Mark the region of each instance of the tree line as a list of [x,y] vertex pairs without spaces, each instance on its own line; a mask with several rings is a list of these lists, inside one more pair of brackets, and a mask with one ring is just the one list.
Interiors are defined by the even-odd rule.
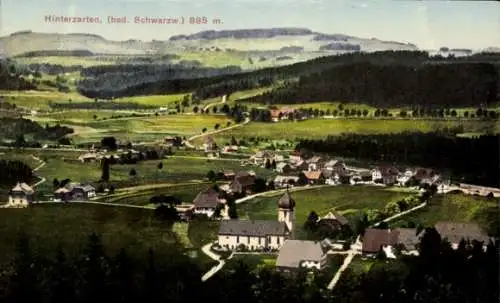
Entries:
[[110,254],[97,234],[90,235],[85,246],[75,254],[66,254],[64,247],[60,246],[53,249],[51,254],[42,254],[27,236],[22,235],[17,238],[15,258],[10,262],[3,264],[0,279],[0,299],[5,302],[89,302],[105,300],[109,302],[235,302],[313,302],[354,302],[358,303],[379,302],[458,302],[471,303],[494,302],[498,297],[498,248],[490,243],[484,252],[480,243],[462,241],[457,250],[453,250],[448,242],[443,240],[434,228],[427,228],[418,247],[420,256],[402,256],[397,260],[385,263],[381,254],[368,272],[356,273],[347,268],[333,292],[325,289],[330,277],[316,273],[311,280],[302,270],[293,275],[282,275],[269,266],[261,269],[250,268],[246,263],[236,262],[204,283],[200,279],[203,272],[200,266],[174,246],[167,252],[160,254],[152,249],[144,256],[130,255],[124,247],[115,254]]
[[498,100],[500,65],[484,63],[468,63],[424,64],[417,66],[407,65],[403,62],[389,65],[380,65],[363,61],[362,63],[344,64],[310,75],[300,77],[299,81],[244,100],[248,102],[253,102],[265,104],[282,104],[316,102],[328,100],[348,100],[352,102],[366,104],[376,107],[388,107],[411,106],[417,108],[433,108],[446,106],[450,107],[485,106]]
[[396,163],[400,165],[408,165],[430,167],[449,172],[452,179],[461,182],[499,187],[500,181],[498,169],[499,165],[499,145],[500,135],[484,135],[477,138],[456,137],[455,135],[438,132],[432,133],[409,133],[369,135],[355,134],[344,134],[340,136],[330,136],[323,140],[313,140],[307,139],[299,140],[295,150],[305,150],[318,153],[324,153],[381,163]]

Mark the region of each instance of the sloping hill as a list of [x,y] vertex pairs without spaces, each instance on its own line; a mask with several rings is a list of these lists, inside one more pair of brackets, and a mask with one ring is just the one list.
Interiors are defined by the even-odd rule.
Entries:
[[[283,51],[283,48],[292,47],[300,47],[306,52],[317,52],[321,50],[338,51],[344,51],[343,44],[350,45],[355,45],[362,51],[401,50],[417,50],[416,45],[405,43],[379,40],[375,38],[367,39],[340,34],[328,34],[318,33],[302,28],[272,28],[266,29],[227,30],[221,31],[204,31],[188,35],[179,35],[171,37],[168,41],[144,41],[138,40],[112,41],[98,35],[83,33],[68,34],[52,33],[38,33],[30,31],[17,32],[0,38],[0,42],[4,48],[4,52],[9,56],[14,56],[29,52],[48,51],[57,50],[61,51],[78,50],[84,50],[99,54],[129,54],[170,53],[174,52],[201,50],[235,51]],[[324,46],[334,43],[338,46],[332,49]]]

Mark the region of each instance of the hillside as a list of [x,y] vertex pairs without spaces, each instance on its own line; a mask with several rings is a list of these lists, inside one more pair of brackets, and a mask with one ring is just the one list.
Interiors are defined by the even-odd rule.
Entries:
[[[113,41],[97,35],[83,33],[79,34],[39,33],[29,31],[19,32],[0,38],[0,42],[3,46],[6,54],[10,56],[16,56],[26,53],[33,53],[43,51],[72,51],[77,50],[100,54],[121,54],[125,55],[161,53],[172,53],[197,50],[240,51],[279,51],[287,47],[301,47],[306,52],[319,52],[324,46],[334,42],[342,44],[357,45],[360,51],[403,50],[417,50],[416,45],[398,42],[382,41],[375,38],[367,39],[345,35],[317,33],[308,29],[294,28],[271,28],[265,29],[229,30],[221,31],[204,31],[188,35],[173,36],[168,41],[143,41],[139,40]],[[345,50],[336,48],[332,52]]]

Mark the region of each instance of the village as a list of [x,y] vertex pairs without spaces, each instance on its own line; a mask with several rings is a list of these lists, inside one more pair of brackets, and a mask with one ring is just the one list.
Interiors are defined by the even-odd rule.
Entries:
[[[403,254],[416,255],[423,230],[417,227],[399,228],[389,228],[387,222],[425,206],[432,195],[443,195],[457,192],[486,197],[500,197],[500,189],[481,187],[465,184],[453,184],[439,172],[433,169],[417,167],[378,166],[370,168],[359,168],[347,165],[343,160],[321,155],[307,155],[298,151],[291,152],[260,150],[241,160],[242,171],[227,170],[213,173],[212,181],[219,181],[199,192],[193,201],[183,201],[175,206],[181,220],[189,221],[201,216],[220,222],[217,240],[204,246],[202,250],[205,254],[220,263],[205,275],[203,279],[208,279],[225,265],[225,261],[236,255],[253,254],[273,254],[277,256],[275,266],[278,271],[315,270],[327,270],[329,255],[346,255],[344,269],[356,254],[369,257],[381,256],[391,259]],[[359,222],[353,222],[337,211],[332,211],[321,217],[312,218],[311,222],[297,222],[295,216],[295,206],[303,202],[294,200],[294,191],[319,186],[353,186],[362,189],[366,186],[408,188],[416,192],[416,200],[391,216],[364,226],[361,234],[357,234]],[[114,189],[98,190],[97,185],[74,182],[61,182],[48,201],[37,201],[34,188],[25,183],[18,183],[9,193],[9,202],[2,207],[24,207],[39,203],[99,203],[99,197],[109,194]],[[439,222],[433,227],[456,249],[463,240],[481,242],[485,247],[492,239],[475,223],[451,222]],[[275,199],[276,220],[257,220],[243,219],[234,214],[238,206],[252,198],[274,192],[282,195]],[[130,159],[147,157],[143,153],[132,148],[119,149],[111,153],[93,148],[74,160],[88,164],[113,159],[117,160],[124,157]],[[214,159],[225,153],[238,153],[238,146],[225,146],[219,149],[208,135],[201,149],[207,159]],[[297,233],[297,226],[300,230],[304,224],[313,225],[315,230],[321,230],[320,236],[312,240]],[[258,167],[274,171],[274,177],[270,179],[261,178],[251,169],[246,171],[243,167]],[[181,150],[185,148],[179,138],[168,137],[165,141],[171,147]],[[332,239],[327,235],[336,235]]]

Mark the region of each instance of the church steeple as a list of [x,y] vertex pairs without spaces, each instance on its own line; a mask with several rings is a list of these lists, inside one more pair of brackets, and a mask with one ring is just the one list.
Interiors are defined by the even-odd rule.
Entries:
[[290,193],[288,187],[285,193],[278,201],[278,221],[285,223],[291,235],[292,240],[294,236],[294,225],[295,221],[294,208],[296,204],[294,199],[292,198]]

